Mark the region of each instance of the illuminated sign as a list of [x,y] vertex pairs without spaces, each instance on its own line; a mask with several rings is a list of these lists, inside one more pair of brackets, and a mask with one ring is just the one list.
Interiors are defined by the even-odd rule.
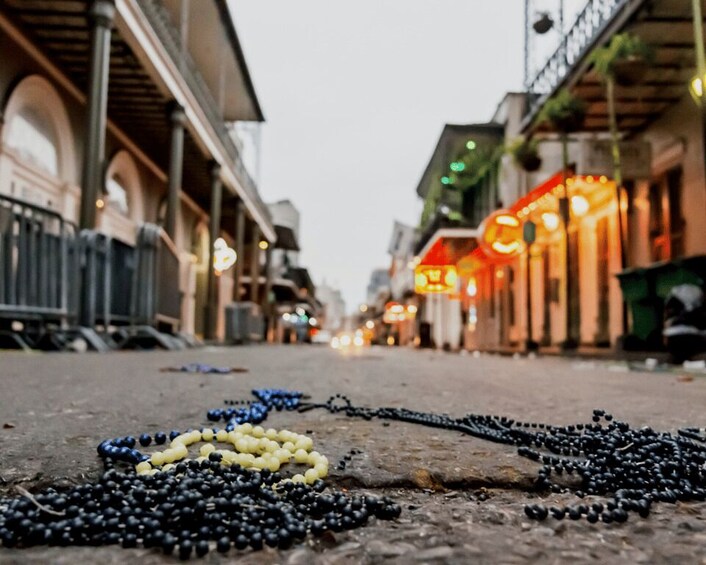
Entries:
[[383,322],[388,324],[408,320],[414,320],[418,308],[414,305],[405,305],[395,302],[388,302],[385,306],[385,310],[383,314]]
[[439,293],[444,294],[449,294],[455,291],[457,276],[457,271],[455,266],[451,265],[442,265],[438,266],[424,265],[418,265],[415,270],[415,292],[418,294]]
[[218,238],[214,243],[213,267],[216,274],[220,275],[226,270],[232,267],[237,261],[237,255],[234,249],[229,247],[223,238]]
[[501,260],[509,260],[521,253],[524,248],[522,223],[513,212],[505,210],[499,210],[487,217],[480,228],[481,234],[479,241],[480,246],[485,254],[492,259]]

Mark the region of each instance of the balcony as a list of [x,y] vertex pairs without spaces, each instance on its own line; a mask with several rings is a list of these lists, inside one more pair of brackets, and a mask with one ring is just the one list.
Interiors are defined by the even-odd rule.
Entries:
[[235,166],[235,173],[241,185],[264,218],[269,218],[269,211],[260,196],[255,183],[248,172],[233,140],[211,92],[197,66],[182,42],[179,31],[173,22],[170,14],[161,0],[136,0],[139,6],[157,35],[191,91],[198,101],[211,126],[218,136]]
[[526,87],[529,97],[528,114],[533,117],[536,113],[544,100],[564,84],[570,71],[583,60],[606,32],[611,23],[615,21],[618,15],[642,1],[618,0],[589,0],[579,14],[560,45],[534,77],[530,79]]

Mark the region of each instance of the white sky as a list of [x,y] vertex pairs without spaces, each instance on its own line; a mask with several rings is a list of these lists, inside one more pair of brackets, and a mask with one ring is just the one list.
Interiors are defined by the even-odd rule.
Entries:
[[349,310],[364,300],[371,269],[389,266],[388,246],[394,218],[416,226],[422,206],[414,191],[445,123],[487,122],[506,91],[521,89],[523,74],[523,0],[229,0],[238,33],[267,123],[263,126],[260,189],[265,202],[289,197],[301,212],[301,261],[317,284],[325,280],[341,289]]

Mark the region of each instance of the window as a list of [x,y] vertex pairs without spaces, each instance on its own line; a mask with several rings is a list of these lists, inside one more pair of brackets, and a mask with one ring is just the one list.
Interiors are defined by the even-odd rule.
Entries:
[[122,182],[119,176],[111,176],[106,183],[106,204],[126,216],[128,216],[129,212],[127,191],[124,187]]
[[46,172],[54,176],[58,176],[59,171],[57,147],[51,125],[30,109],[26,108],[14,115],[10,123],[7,141],[8,145],[17,151],[23,159],[29,161]]

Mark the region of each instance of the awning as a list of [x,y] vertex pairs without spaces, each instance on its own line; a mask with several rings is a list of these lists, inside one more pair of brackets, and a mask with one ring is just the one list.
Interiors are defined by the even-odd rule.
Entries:
[[545,181],[534,188],[527,194],[516,201],[509,209],[520,217],[526,215],[529,211],[528,207],[532,203],[545,195],[553,192],[554,190],[559,188],[564,179],[564,172],[558,172]]
[[297,303],[300,299],[298,289],[292,281],[281,278],[273,279],[272,286],[272,292],[275,294],[275,303]]
[[300,251],[294,231],[288,227],[279,225],[275,225],[276,243],[275,241],[274,249],[281,249],[287,251]]
[[443,228],[436,231],[434,235],[430,238],[418,255],[420,264],[433,265],[454,265],[461,258],[469,253],[478,246],[476,242],[478,235],[478,229],[462,228]]

